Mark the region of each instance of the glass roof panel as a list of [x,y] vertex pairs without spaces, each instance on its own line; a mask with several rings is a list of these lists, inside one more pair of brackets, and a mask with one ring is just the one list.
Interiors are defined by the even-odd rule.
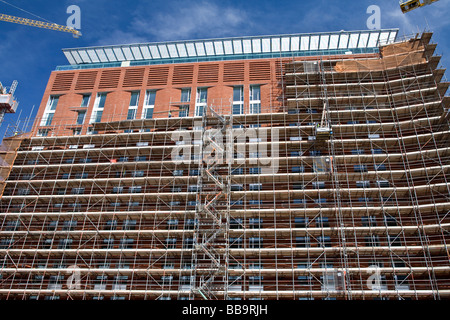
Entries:
[[161,55],[161,58],[167,58],[169,57],[169,53],[166,45],[162,44],[164,45],[158,45],[158,48]]
[[376,47],[377,45],[378,40],[379,32],[371,32],[369,38],[367,45],[367,47]]
[[186,41],[135,44],[129,45],[104,46],[84,48],[62,49],[70,64],[79,64],[105,62],[117,62],[127,60],[146,60],[187,57],[215,56],[260,53],[271,53],[303,51],[311,51],[333,49],[372,48],[394,42],[399,29],[386,29],[375,31],[346,31],[322,33],[282,35],[255,37],[233,38]]
[[302,36],[301,39],[301,43],[300,50],[309,50],[309,43],[310,37],[308,36]]
[[261,51],[261,39],[252,39],[252,49],[254,53],[260,53]]
[[278,37],[273,37],[275,38],[271,38],[272,50],[272,52],[280,52],[280,38]]
[[148,46],[142,45],[141,44],[140,49],[141,50],[143,57],[143,59],[151,59],[151,56]]
[[150,46],[150,51],[153,58],[154,59],[159,59],[161,57],[158,50],[157,46]]
[[342,34],[340,35],[339,44],[339,49],[343,49],[347,48],[349,39],[349,35],[347,34]]
[[319,49],[323,50],[328,49],[329,37],[329,35],[322,35],[320,38],[320,42]]
[[183,43],[179,43],[176,45],[178,52],[179,56],[182,57],[186,57],[188,56],[185,45]]
[[95,50],[91,49],[92,50],[87,50],[88,55],[92,62],[97,63],[101,61],[98,58],[96,52],[95,54]]
[[217,55],[223,55],[224,53],[223,46],[223,42],[221,41],[215,41],[214,44],[214,48]]
[[337,49],[339,40],[339,35],[334,34],[336,35],[331,35],[330,38],[329,45],[329,49]]
[[167,46],[169,54],[171,58],[177,58],[179,57],[176,46],[175,44],[168,44]]
[[186,43],[187,52],[189,57],[197,56],[197,54],[195,48],[194,43]]
[[215,53],[213,43],[208,41],[209,42],[204,42],[204,43],[206,50],[206,54],[209,55],[215,55]]
[[135,59],[142,60],[143,58],[139,48],[139,46],[132,46],[131,49],[133,54],[135,58]]
[[311,36],[310,41],[310,50],[318,50],[319,46],[319,36]]
[[367,43],[369,38],[369,34],[367,33],[362,33],[360,36],[358,47],[360,48],[364,48],[367,47]]
[[245,39],[241,42],[243,42],[243,52],[247,54],[252,52],[251,40],[249,39]]
[[196,41],[195,46],[197,53],[198,56],[204,56],[206,55],[205,51],[204,44],[203,42],[197,42]]
[[242,43],[240,39],[238,40],[233,40],[233,46],[235,55],[236,54],[242,54],[243,50],[242,52]]
[[282,37],[281,40],[281,51],[287,52],[285,51],[290,51],[290,37]]
[[233,54],[233,48],[232,41],[228,40],[229,41],[224,41],[224,46],[225,54]]
[[300,41],[300,37],[298,36],[293,36],[295,37],[291,37],[291,42],[290,51],[298,51],[299,49]]
[[262,41],[262,51],[265,52],[270,52],[271,50],[270,38],[263,38]]
[[348,43],[348,48],[356,48],[358,43],[359,35],[359,33],[355,34],[351,34],[350,36],[349,45]]

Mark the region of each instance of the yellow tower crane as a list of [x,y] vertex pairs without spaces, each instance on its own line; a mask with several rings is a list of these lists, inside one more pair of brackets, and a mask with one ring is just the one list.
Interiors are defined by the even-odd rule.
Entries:
[[37,27],[42,28],[59,31],[70,33],[72,33],[75,38],[81,37],[82,33],[80,31],[75,29],[71,27],[59,25],[55,23],[51,23],[35,20],[24,18],[8,15],[4,14],[0,14],[0,21],[2,21],[20,24]]
[[438,1],[440,0],[400,0],[400,6],[403,13],[405,13],[413,10],[433,3]]

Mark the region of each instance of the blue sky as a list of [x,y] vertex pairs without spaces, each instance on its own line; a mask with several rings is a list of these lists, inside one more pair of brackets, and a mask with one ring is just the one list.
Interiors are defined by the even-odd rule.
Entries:
[[[230,0],[215,1],[211,0],[131,0],[125,1],[111,0],[5,0],[12,4],[55,23],[64,24],[69,16],[65,11],[69,5],[78,5],[81,10],[81,30],[84,36],[75,40],[70,34],[4,22],[0,22],[0,81],[8,87],[15,78],[20,82],[15,94],[20,103],[17,115],[7,115],[0,131],[0,139],[8,123],[16,122],[21,110],[20,119],[28,117],[34,104],[34,117],[41,100],[49,75],[56,66],[69,64],[60,49],[64,48],[146,42],[214,38],[222,37],[335,31],[344,30],[365,30],[369,15],[365,12],[370,5],[378,5],[381,9],[381,28],[400,28],[400,35],[407,35],[426,30],[434,31],[432,41],[438,43],[437,53],[445,56],[441,61],[443,68],[450,65],[450,40],[448,36],[450,29],[450,0],[441,0],[432,5],[415,10],[405,15],[401,12],[397,0],[354,0],[350,1],[320,0],[311,1],[259,0],[248,0],[244,1]],[[36,17],[0,2],[0,13],[36,19]]]

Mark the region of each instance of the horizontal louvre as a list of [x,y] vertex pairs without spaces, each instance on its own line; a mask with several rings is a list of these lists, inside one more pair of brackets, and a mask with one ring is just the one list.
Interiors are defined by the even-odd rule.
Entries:
[[123,87],[135,87],[142,86],[144,75],[145,70],[144,68],[141,68],[137,69],[128,69],[126,70],[123,84]]
[[199,67],[198,78],[197,82],[200,83],[216,83],[218,82],[219,70],[219,65],[217,64],[209,64],[207,65],[200,65]]
[[228,63],[224,65],[224,77],[223,81],[225,82],[229,82],[244,81],[244,63]]
[[91,90],[94,88],[96,79],[97,77],[97,71],[90,71],[88,72],[80,72],[76,83],[75,90]]
[[167,85],[169,73],[169,67],[152,67],[154,68],[150,68],[148,77],[147,86],[158,86]]
[[67,91],[71,88],[75,73],[58,73],[56,76],[52,86],[52,91]]
[[113,69],[115,70],[107,70],[102,72],[99,85],[99,89],[112,88],[117,88],[119,83],[119,81],[121,74],[121,70],[117,69]]
[[259,62],[250,62],[249,75],[250,81],[265,80],[270,80],[271,72],[270,66],[270,62],[268,61],[263,61]]
[[171,82],[174,84],[191,84],[193,79],[193,65],[189,65],[191,66],[178,66],[174,67],[173,81]]

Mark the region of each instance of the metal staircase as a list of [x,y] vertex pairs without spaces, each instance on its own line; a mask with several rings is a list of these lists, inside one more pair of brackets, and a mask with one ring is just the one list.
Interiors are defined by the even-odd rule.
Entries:
[[209,105],[203,114],[202,123],[202,140],[200,151],[198,185],[197,191],[196,218],[197,223],[195,228],[194,239],[193,257],[195,281],[192,291],[194,298],[200,297],[206,300],[212,300],[222,298],[219,296],[226,296],[227,288],[227,280],[226,269],[227,257],[228,209],[230,189],[230,185],[224,177],[229,177],[231,164],[224,161],[225,150],[222,141],[230,125],[230,121],[216,112]]

